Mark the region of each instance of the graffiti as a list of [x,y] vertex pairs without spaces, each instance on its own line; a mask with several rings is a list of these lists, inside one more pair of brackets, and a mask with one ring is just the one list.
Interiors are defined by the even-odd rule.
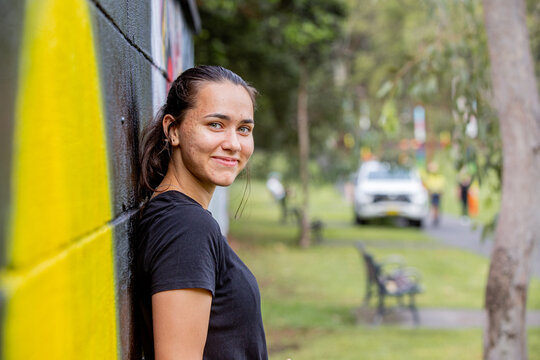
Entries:
[[[137,202],[125,196],[133,194],[133,183],[126,184],[125,178],[136,178],[132,157],[138,143],[140,114],[149,114],[155,102],[147,84],[137,83],[140,78],[150,83],[150,73],[158,68],[159,78],[153,78],[152,88],[166,90],[168,76],[172,77],[192,62],[191,30],[186,26],[178,0],[154,2],[160,11],[157,15],[146,5],[134,5],[130,8],[143,18],[139,25],[149,28],[155,14],[160,18],[160,53],[149,59],[131,39],[130,26],[114,18],[122,15],[128,0],[112,4],[98,0],[28,0],[20,8],[21,37],[18,54],[10,54],[10,71],[19,75],[8,90],[13,100],[9,131],[1,134],[4,143],[12,144],[10,152],[9,184],[0,184],[2,192],[9,193],[9,202],[2,220],[6,225],[0,270],[0,360],[35,359],[136,359],[140,353],[132,348],[134,334],[130,306],[130,261],[129,236],[136,210],[125,205],[136,206]],[[141,43],[150,44],[149,30]],[[114,76],[106,72],[115,69]]]
[[[154,108],[155,112],[164,101],[171,82],[186,68],[192,66],[193,62],[192,58],[193,54],[191,43],[190,34],[180,8],[180,2],[171,0],[152,0],[152,22],[151,26],[152,30],[151,34],[152,56],[159,69],[154,69],[153,76],[153,91],[154,95],[153,100]],[[162,76],[165,72],[166,77]]]
[[[52,358],[95,358],[105,354],[115,354],[116,322],[114,308],[112,233],[107,222],[111,217],[106,141],[93,35],[87,5],[84,1],[50,0],[28,2],[26,9],[23,33],[16,112],[13,155],[11,220],[9,224],[7,262],[9,270],[4,276],[7,298],[5,314],[3,356],[7,359],[38,359],[45,353]],[[96,321],[98,329],[113,336],[103,337],[92,333],[96,330],[87,325]],[[89,339],[97,343],[93,347],[86,346]]]

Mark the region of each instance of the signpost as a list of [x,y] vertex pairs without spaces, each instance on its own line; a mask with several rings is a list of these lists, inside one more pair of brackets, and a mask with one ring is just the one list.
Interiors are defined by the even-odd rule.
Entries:
[[425,168],[426,164],[426,136],[425,115],[425,111],[424,106],[418,105],[413,108],[414,130],[414,136],[417,143],[416,156],[416,163],[418,168]]

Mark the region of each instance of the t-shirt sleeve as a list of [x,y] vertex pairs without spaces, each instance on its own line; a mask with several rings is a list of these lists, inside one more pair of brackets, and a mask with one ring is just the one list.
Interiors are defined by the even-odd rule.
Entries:
[[158,239],[152,239],[154,244],[150,261],[151,294],[169,290],[196,288],[205,289],[215,294],[216,277],[219,266],[219,240],[211,220],[206,216],[202,216],[195,214],[183,214],[179,223],[178,219],[172,219],[161,224],[155,234]]

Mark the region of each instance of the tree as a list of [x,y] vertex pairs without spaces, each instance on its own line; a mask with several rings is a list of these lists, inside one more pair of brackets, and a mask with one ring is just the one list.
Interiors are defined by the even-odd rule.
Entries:
[[[220,64],[238,72],[253,82],[262,93],[263,113],[258,112],[257,130],[255,134],[258,147],[270,149],[279,149],[298,143],[300,177],[303,191],[302,201],[300,246],[309,247],[309,181],[310,137],[308,97],[312,78],[319,78],[315,75],[322,70],[331,59],[332,45],[340,33],[341,23],[346,13],[341,0],[294,0],[252,1],[210,0],[200,4],[201,17],[205,28],[201,37],[196,42],[196,60],[211,64]],[[287,121],[296,107],[296,126],[288,126]],[[328,126],[335,125],[335,119],[327,119],[318,123]],[[335,104],[330,101],[325,103],[332,108]],[[297,135],[298,141],[291,141],[293,135]],[[325,87],[333,87],[332,82]]]
[[[391,44],[390,40],[383,41],[385,48],[397,47],[389,52],[393,56],[378,58],[379,69],[387,67],[386,73],[370,87],[370,103],[381,102],[379,118],[385,120],[376,131],[382,133],[381,140],[397,137],[410,138],[412,127],[410,120],[406,121],[414,105],[420,103],[424,105],[427,111],[428,140],[432,145],[438,142],[438,135],[443,132],[451,133],[452,145],[451,157],[457,170],[465,166],[475,173],[475,177],[484,188],[489,188],[491,196],[484,198],[484,205],[490,202],[498,206],[500,190],[502,147],[500,139],[498,119],[491,105],[491,83],[489,73],[489,57],[480,0],[444,1],[426,0],[409,2],[407,10],[400,13],[391,2],[383,7],[378,7],[377,17],[389,18],[380,22],[386,27],[394,26],[391,32],[401,34],[400,43],[406,44],[402,48]],[[376,25],[374,30],[369,26],[371,43],[378,43]],[[484,234],[491,232],[495,221],[494,217],[484,228]],[[437,150],[432,146],[430,154]],[[383,52],[375,49],[379,56]],[[470,130],[475,127],[474,136]]]
[[[455,128],[453,140],[459,147],[457,162],[474,161],[481,176],[493,170],[502,185],[503,202],[498,220],[486,294],[486,307],[488,314],[488,327],[485,338],[485,359],[523,359],[527,358],[525,318],[530,250],[539,236],[538,226],[540,218],[535,206],[539,191],[536,184],[540,169],[538,154],[540,150],[540,107],[532,57],[530,52],[524,0],[484,0],[484,11],[487,40],[485,35],[479,1],[465,0],[459,2],[445,1],[441,2],[427,1],[438,25],[423,25],[424,30],[431,26],[432,39],[428,37],[419,41],[418,54],[409,57],[390,78],[390,86],[379,85],[385,102],[401,98],[401,102],[421,97],[428,102],[445,103],[432,91],[424,91],[433,83],[452,90],[450,96]],[[472,115],[478,120],[479,134],[473,139],[463,135]],[[530,23],[538,23],[540,8],[537,3],[529,1],[530,8],[534,12]],[[540,52],[538,26],[531,26],[537,57]],[[498,118],[491,109],[492,105],[497,110]],[[465,101],[457,105],[459,98]]]
[[[390,79],[386,86],[384,81],[375,81],[384,102],[403,106],[408,102],[422,100],[440,107],[452,109],[454,121],[453,141],[459,148],[457,162],[460,165],[467,161],[475,162],[481,176],[493,172],[502,186],[502,205],[498,220],[486,294],[485,304],[488,314],[488,326],[485,336],[485,359],[527,359],[525,318],[531,248],[539,236],[540,215],[535,208],[540,194],[537,183],[540,173],[540,111],[534,65],[529,46],[524,0],[484,0],[485,28],[481,16],[480,2],[475,0],[451,1],[428,1],[424,1],[436,24],[421,20],[415,32],[428,35],[413,42],[415,54],[404,51],[405,58],[395,71],[388,71],[384,78]],[[540,59],[540,33],[537,25],[540,19],[540,6],[537,1],[528,0],[534,54]],[[479,135],[473,139],[465,136],[465,130],[473,115],[478,121]],[[375,43],[376,34],[363,35],[363,43]],[[404,29],[403,38],[410,38],[411,30]],[[377,64],[392,64],[384,59]],[[393,49],[393,54],[399,54],[399,49]],[[498,116],[492,111],[492,106],[497,110]],[[405,16],[419,16],[414,13]],[[362,29],[364,34],[370,30]]]
[[[345,15],[345,9],[341,4],[342,0],[321,1],[279,0],[264,1],[244,0],[204,0],[199,6],[203,29],[195,44],[195,63],[215,64],[225,66],[238,73],[251,82],[259,91],[257,117],[257,129],[254,134],[258,150],[273,151],[286,151],[290,157],[297,152],[297,137],[296,114],[298,80],[300,75],[298,53],[299,46],[314,50],[308,54],[316,65],[308,70],[308,93],[313,93],[315,80],[324,85],[324,91],[316,90],[324,95],[325,100],[310,106],[311,117],[317,124],[317,129],[321,134],[328,135],[328,131],[336,126],[336,121],[340,121],[339,113],[341,104],[336,105],[337,94],[333,91],[332,72],[328,67],[331,58],[328,45],[322,48],[319,39],[331,44],[339,34],[340,24]],[[310,136],[317,140],[321,137],[310,129]],[[336,118],[330,119],[328,113],[335,114]],[[320,142],[314,141],[312,145],[317,146]],[[325,81],[318,81],[324,75]]]
[[[383,152],[391,158],[398,158],[397,142],[401,139],[410,139],[414,137],[412,111],[415,105],[422,104],[426,107],[431,133],[436,134],[442,131],[450,131],[454,126],[451,114],[451,77],[449,53],[445,45],[450,43],[451,35],[454,39],[463,33],[454,31],[456,27],[449,29],[448,21],[439,21],[445,13],[442,8],[448,2],[429,0],[404,0],[397,2],[392,1],[364,2],[351,1],[351,13],[342,50],[345,67],[350,75],[347,77],[348,97],[351,101],[355,120],[351,129],[362,147],[370,147],[379,157]],[[447,7],[457,7],[465,1],[453,2]],[[472,68],[471,73],[476,74]],[[447,15],[453,20],[452,15]]]
[[302,188],[301,233],[299,241],[301,247],[310,247],[309,197],[309,155],[310,151],[309,130],[308,99],[308,83],[310,74],[323,62],[329,60],[332,45],[336,39],[340,29],[339,20],[344,17],[344,10],[338,1],[329,1],[323,0],[311,1],[298,0],[294,1],[284,2],[287,9],[285,19],[283,23],[284,42],[286,50],[295,60],[298,70],[297,101],[297,121],[299,152],[300,177]]
[[499,116],[503,147],[503,179],[502,204],[495,237],[495,241],[489,273],[485,303],[488,315],[488,327],[485,335],[484,352],[484,359],[527,359],[526,332],[525,320],[531,249],[540,236],[540,213],[537,205],[540,200],[540,187],[537,182],[540,177],[540,104],[529,41],[524,0],[483,0],[484,12],[491,64],[491,76],[493,84],[494,104]]

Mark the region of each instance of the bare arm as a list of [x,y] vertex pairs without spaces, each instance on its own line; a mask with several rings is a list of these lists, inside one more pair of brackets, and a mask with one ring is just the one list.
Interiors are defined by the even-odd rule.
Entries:
[[184,289],[160,292],[152,296],[152,305],[154,340],[155,354],[156,360],[167,360],[202,359],[204,347],[206,342],[212,297],[208,290],[200,289]]

